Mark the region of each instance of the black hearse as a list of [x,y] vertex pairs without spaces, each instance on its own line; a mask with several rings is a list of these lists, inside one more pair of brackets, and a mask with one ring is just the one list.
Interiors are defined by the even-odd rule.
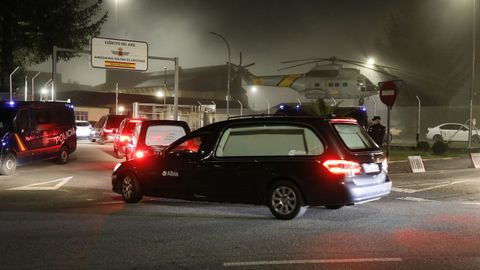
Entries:
[[11,101],[2,101],[0,104],[0,174],[9,175],[14,173],[17,165],[21,165],[38,160],[55,159],[60,164],[64,164],[68,162],[69,154],[76,150],[76,139],[74,110],[72,104],[63,102],[33,102]]
[[329,209],[336,209],[343,206],[375,200],[387,195],[391,188],[391,182],[387,175],[387,163],[382,151],[354,119],[327,117],[257,117],[229,120],[212,124],[196,130],[174,142],[159,155],[130,160],[117,165],[112,176],[113,191],[122,195],[125,202],[132,203],[140,201],[144,195],[195,200],[221,201],[267,205],[274,216],[280,219],[291,219],[302,215],[309,206],[324,206]]

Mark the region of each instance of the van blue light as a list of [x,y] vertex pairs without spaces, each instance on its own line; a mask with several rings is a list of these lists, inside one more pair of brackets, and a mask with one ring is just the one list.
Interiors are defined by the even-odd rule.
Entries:
[[284,110],[284,108],[285,108],[283,104],[282,105],[281,104],[279,108],[281,109],[279,110]]
[[11,100],[10,102],[9,100],[9,104],[12,108],[15,104],[15,102]]

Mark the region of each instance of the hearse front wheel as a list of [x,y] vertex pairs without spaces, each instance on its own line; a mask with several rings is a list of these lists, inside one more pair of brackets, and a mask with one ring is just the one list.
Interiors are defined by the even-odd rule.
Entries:
[[269,208],[272,213],[276,218],[284,220],[288,220],[300,217],[306,212],[307,208],[304,204],[303,198],[301,193],[298,187],[294,183],[287,181],[282,180],[275,183],[269,191],[268,200],[267,204]]

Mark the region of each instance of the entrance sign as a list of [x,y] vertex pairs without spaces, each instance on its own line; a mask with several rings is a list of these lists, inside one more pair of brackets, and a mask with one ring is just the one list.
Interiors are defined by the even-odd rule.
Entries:
[[141,71],[146,71],[148,68],[148,44],[145,42],[126,40],[111,39],[94,37],[91,41],[91,61],[92,67],[111,69],[117,69]]

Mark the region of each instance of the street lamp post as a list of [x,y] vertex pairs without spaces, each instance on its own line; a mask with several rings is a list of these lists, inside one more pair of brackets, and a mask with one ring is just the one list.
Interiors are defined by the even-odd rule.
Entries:
[[10,101],[12,101],[13,97],[13,86],[12,77],[15,72],[21,67],[17,66],[10,74],[9,78],[10,88]]
[[473,10],[472,8],[473,16],[473,25],[472,34],[473,38],[472,55],[472,65],[471,86],[470,91],[469,118],[469,122],[468,141],[468,148],[471,148],[472,139],[473,117],[473,100],[474,92],[475,70],[475,59],[476,49],[475,51],[476,43],[476,5],[475,0],[473,0]]
[[243,105],[241,101],[239,100],[236,101],[240,104],[240,116],[243,116]]
[[167,67],[164,67],[164,97],[163,95],[164,99],[164,105],[166,104],[167,88],[167,84],[166,80],[167,74]]
[[267,105],[267,115],[270,115],[270,105],[269,101],[265,98],[264,99]]
[[416,141],[418,144],[419,140],[420,128],[421,112],[421,101],[419,97],[420,96],[416,96],[416,97],[418,101],[418,111],[417,128]]
[[34,90],[35,86],[34,82],[36,77],[40,75],[41,72],[37,72],[32,78],[32,96],[31,98],[33,102],[34,100]]
[[226,110],[227,114],[227,119],[229,116],[229,109],[230,91],[230,58],[231,56],[230,47],[226,39],[221,35],[215,32],[211,32],[209,33],[219,37],[224,41],[227,47],[228,51],[227,72],[227,98],[226,96],[227,106]]
[[117,114],[117,116],[119,112],[118,103],[118,81],[115,85],[115,114]]

